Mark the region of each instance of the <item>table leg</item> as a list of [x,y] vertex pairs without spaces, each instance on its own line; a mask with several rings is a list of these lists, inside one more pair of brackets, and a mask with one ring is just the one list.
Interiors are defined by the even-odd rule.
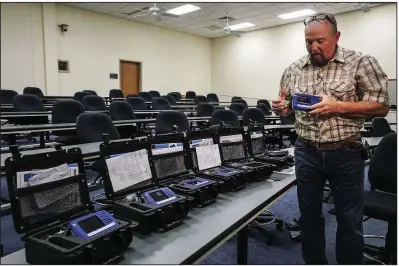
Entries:
[[40,137],[40,142],[39,146],[40,148],[44,148],[45,146],[45,132],[41,132],[39,133]]
[[243,265],[247,264],[248,250],[248,225],[247,225],[241,229],[237,234],[237,264],[239,265]]

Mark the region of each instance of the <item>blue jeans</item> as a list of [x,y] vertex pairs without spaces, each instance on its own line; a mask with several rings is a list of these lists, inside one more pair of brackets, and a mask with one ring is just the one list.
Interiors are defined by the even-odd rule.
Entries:
[[323,190],[326,180],[328,180],[331,188],[335,205],[337,225],[338,223],[336,238],[336,259],[338,264],[363,264],[363,250],[364,246],[363,233],[363,223],[364,169],[365,165],[361,150],[358,148],[343,148],[332,151],[322,151],[302,141],[298,138],[295,144],[295,152],[298,201],[301,214],[300,220],[300,224],[302,232],[302,250],[303,258],[306,264],[328,264],[325,252],[325,227],[322,209]]

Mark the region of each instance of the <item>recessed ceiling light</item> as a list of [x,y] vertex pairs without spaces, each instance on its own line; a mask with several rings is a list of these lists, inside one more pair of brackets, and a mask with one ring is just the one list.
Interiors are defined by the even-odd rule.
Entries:
[[201,9],[202,8],[189,4],[187,4],[185,5],[171,9],[165,12],[176,15],[180,15],[188,13]]
[[290,19],[298,17],[305,16],[313,14],[317,13],[316,12],[312,10],[308,9],[303,9],[305,10],[301,10],[289,13],[278,15],[279,18],[284,19]]
[[237,30],[246,28],[250,27],[255,26],[254,24],[247,22],[243,23],[242,23],[234,25],[229,26],[230,29],[233,30]]

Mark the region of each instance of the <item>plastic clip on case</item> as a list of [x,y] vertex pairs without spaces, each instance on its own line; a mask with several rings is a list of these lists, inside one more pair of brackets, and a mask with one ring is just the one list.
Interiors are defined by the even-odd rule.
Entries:
[[174,133],[158,135],[153,137],[149,137],[148,140],[151,146],[151,161],[153,162],[155,178],[160,185],[167,186],[175,192],[186,196],[192,198],[192,206],[199,207],[205,207],[215,202],[219,193],[219,185],[216,181],[199,176],[194,173],[189,171],[188,153],[187,152],[188,149],[185,143],[184,133]]
[[[215,181],[219,183],[220,192],[238,191],[244,188],[247,183],[247,175],[245,171],[236,168],[224,166],[221,163],[221,157],[218,145],[215,140],[215,132],[207,129],[203,131],[192,131],[188,133],[185,139],[186,143],[185,144],[189,153],[190,168],[194,170],[196,174]],[[206,146],[209,148],[214,148],[213,152],[209,155],[198,154],[197,151],[201,151]],[[208,156],[207,160],[212,160],[209,165],[203,166],[199,158],[204,158]]]
[[138,232],[146,234],[157,231],[166,231],[181,224],[188,213],[188,198],[175,193],[168,188],[159,185],[154,178],[152,163],[150,159],[150,147],[148,142],[144,139],[140,140],[106,141],[100,146],[100,153],[101,159],[106,166],[106,173],[104,177],[104,188],[107,199],[111,202],[112,208],[115,216],[133,221],[137,221],[140,224],[135,228]]
[[91,203],[84,168],[82,153],[78,148],[26,155],[21,157],[17,146],[12,146],[12,156],[5,161],[5,168],[13,216],[14,226],[17,233],[24,233],[22,239],[25,243],[26,261],[30,264],[113,264],[121,260],[133,239],[132,230],[137,224],[121,219],[117,219],[104,210],[95,212]]
[[273,165],[268,163],[258,162],[248,157],[246,145],[246,141],[243,127],[236,128],[230,127],[220,127],[217,132],[217,137],[220,149],[221,149],[222,161],[224,165],[240,169],[246,171],[248,180],[248,182],[254,182],[263,181],[269,178],[273,172]]

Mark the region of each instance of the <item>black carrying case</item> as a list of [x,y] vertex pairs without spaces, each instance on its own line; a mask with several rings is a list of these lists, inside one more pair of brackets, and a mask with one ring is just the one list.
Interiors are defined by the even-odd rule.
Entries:
[[157,181],[160,185],[169,187],[171,189],[175,192],[191,198],[191,206],[196,207],[205,207],[215,202],[219,193],[219,182],[209,179],[208,178],[209,183],[196,187],[191,187],[184,185],[184,182],[197,177],[203,178],[188,170],[190,166],[189,161],[189,156],[187,147],[185,144],[185,137],[183,133],[175,132],[176,133],[164,134],[160,134],[155,136],[151,136],[147,139],[151,145],[171,143],[183,143],[183,150],[181,151],[171,153],[156,155],[151,154],[151,158],[154,168],[154,174]]
[[[219,145],[221,153],[222,161],[223,165],[224,165],[240,169],[246,171],[248,180],[248,182],[253,182],[264,181],[270,177],[274,169],[272,164],[263,162],[258,162],[252,159],[248,156],[246,139],[244,135],[244,129],[241,127],[219,127],[217,131],[217,141]],[[241,137],[241,141],[227,142],[222,142],[220,138],[234,136]]]
[[[265,137],[265,133],[264,126],[258,123],[251,123],[248,127],[246,133],[245,133],[248,145],[248,151],[250,156],[254,158],[255,161],[267,163],[272,164],[274,171],[279,171],[284,169],[295,165],[294,161],[294,157],[290,155],[288,151],[278,151],[278,153],[275,151],[266,149]],[[255,133],[259,137],[254,137]]]
[[[133,221],[137,221],[139,225],[134,230],[140,233],[147,234],[153,232],[163,232],[182,224],[189,211],[189,201],[187,197],[182,195],[176,194],[177,198],[169,202],[159,205],[148,204],[144,200],[138,201],[134,201],[126,199],[127,195],[136,194],[139,199],[145,192],[161,187],[154,177],[154,169],[153,162],[150,155],[150,146],[146,139],[137,140],[136,138],[131,140],[125,140],[105,141],[100,146],[100,157],[106,167],[104,179],[104,188],[106,197],[110,201],[114,215],[121,218]],[[135,152],[140,150],[146,150],[148,155],[152,178],[139,183],[116,192],[114,191],[111,179],[107,168],[106,159],[113,155]]]
[[220,170],[227,169],[227,167],[222,165],[212,168],[201,170],[199,170],[196,151],[196,148],[190,148],[191,141],[197,140],[210,139],[213,144],[217,144],[216,139],[215,131],[211,129],[206,129],[202,131],[194,131],[188,132],[185,138],[185,144],[187,148],[189,158],[190,168],[194,170],[196,174],[212,180],[218,181],[220,190],[221,193],[240,190],[246,187],[247,181],[247,173],[244,171],[229,176],[225,176],[217,174],[217,171]]
[[[73,235],[68,229],[68,222],[93,212],[93,207],[91,203],[84,168],[82,153],[79,148],[34,154],[21,156],[17,146],[12,146],[12,156],[5,161],[5,167],[15,229],[17,233],[24,233],[21,239],[25,242],[26,261],[30,264],[114,264],[123,259],[125,253],[133,239],[132,229],[138,224],[120,219],[116,219],[120,224],[114,229],[87,240]],[[48,169],[64,164],[77,164],[79,174],[70,177],[34,186],[18,188],[17,183],[17,172],[30,171],[37,169]]]

